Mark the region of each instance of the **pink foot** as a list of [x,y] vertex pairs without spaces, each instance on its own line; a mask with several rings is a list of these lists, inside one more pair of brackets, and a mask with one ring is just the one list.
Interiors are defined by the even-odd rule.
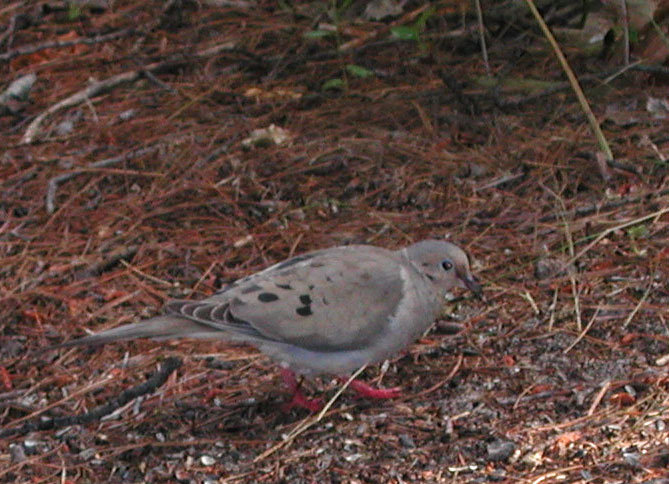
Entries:
[[310,399],[303,394],[300,388],[300,383],[297,379],[294,373],[290,370],[281,368],[281,374],[285,383],[292,393],[291,401],[286,403],[282,407],[283,412],[287,412],[296,407],[299,408],[304,408],[314,413],[319,411],[323,408],[323,403],[322,399]]
[[303,408],[315,413],[319,411],[323,408],[323,402],[321,398],[312,399],[308,398],[298,390],[298,391],[294,393],[290,402],[287,402],[282,405],[282,409],[284,412],[288,412],[294,408]]
[[[359,380],[353,380],[349,386],[358,393],[359,396],[368,398],[379,399],[387,399],[400,397],[402,394],[400,387],[391,388],[387,389],[383,388],[375,388]],[[338,377],[339,382],[345,382],[349,379],[342,377]]]

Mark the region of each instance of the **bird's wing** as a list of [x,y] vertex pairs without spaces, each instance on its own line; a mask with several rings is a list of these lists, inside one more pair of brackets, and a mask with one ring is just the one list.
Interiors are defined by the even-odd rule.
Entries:
[[249,277],[239,280],[215,295],[199,302],[177,301],[168,304],[168,314],[188,318],[201,324],[253,340],[272,340],[318,351],[334,351],[358,349],[371,345],[374,339],[382,336],[396,312],[406,292],[399,258],[396,253],[371,246],[348,246],[309,253],[284,261]]

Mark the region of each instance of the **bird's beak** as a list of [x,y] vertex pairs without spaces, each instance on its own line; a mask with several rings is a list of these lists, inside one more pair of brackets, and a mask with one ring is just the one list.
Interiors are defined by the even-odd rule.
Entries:
[[473,292],[476,297],[480,300],[484,300],[482,288],[480,284],[471,276],[467,276],[461,279],[464,284],[465,288],[466,288]]

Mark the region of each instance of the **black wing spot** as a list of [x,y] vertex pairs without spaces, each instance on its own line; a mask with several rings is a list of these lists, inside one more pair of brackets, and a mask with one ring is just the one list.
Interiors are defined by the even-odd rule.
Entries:
[[258,295],[258,299],[260,302],[267,303],[275,301],[279,299],[280,298],[276,294],[267,292],[264,292]]
[[241,290],[241,294],[247,294],[251,293],[256,292],[262,289],[262,287],[258,285],[254,284],[251,285]]
[[298,307],[295,312],[299,315],[304,317],[312,315],[311,307],[307,305],[308,306]]
[[282,284],[276,283],[275,286],[281,289],[287,290],[291,290],[293,289],[291,285],[289,284]]
[[312,301],[311,297],[307,294],[302,294],[304,295],[300,295],[299,298],[300,301],[303,305],[308,306],[312,303]]

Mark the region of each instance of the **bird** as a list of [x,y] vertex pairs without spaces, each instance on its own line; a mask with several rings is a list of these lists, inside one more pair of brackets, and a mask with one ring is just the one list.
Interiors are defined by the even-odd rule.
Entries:
[[[279,364],[284,381],[293,394],[285,408],[302,407],[314,412],[322,407],[322,400],[305,397],[300,388],[302,377],[331,375],[341,380],[364,365],[382,362],[406,348],[424,333],[440,314],[447,294],[455,287],[466,288],[482,299],[482,288],[472,275],[468,257],[460,247],[448,241],[429,239],[395,250],[369,245],[345,245],[303,253],[233,282],[207,298],[200,300],[176,300],[166,303],[164,314],[144,321],[124,325],[63,343],[59,347],[94,345],[140,338],[159,340],[183,338],[221,340],[251,344]],[[349,386],[363,396],[374,398],[394,398],[401,394],[400,388],[378,389],[354,379]]]

